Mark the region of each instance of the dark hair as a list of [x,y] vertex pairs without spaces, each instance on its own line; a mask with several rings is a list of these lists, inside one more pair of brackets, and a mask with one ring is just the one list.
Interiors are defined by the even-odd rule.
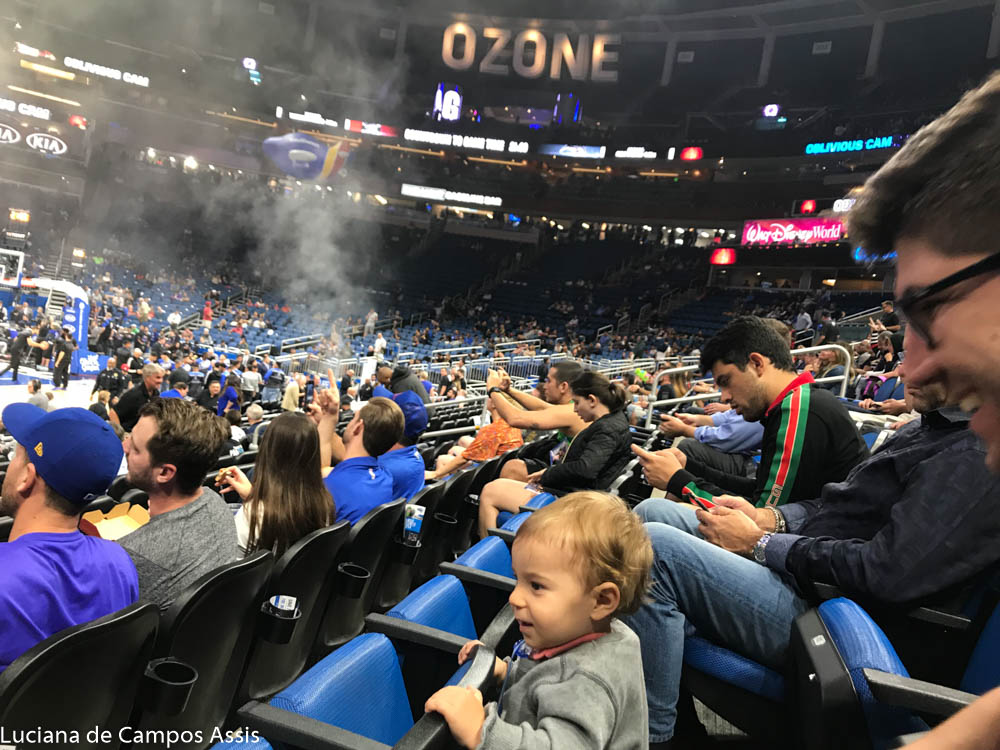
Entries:
[[365,451],[369,456],[376,457],[380,456],[389,450],[398,442],[404,431],[405,421],[401,408],[393,401],[383,397],[374,397],[367,402],[358,413],[358,418],[364,423],[363,444]]
[[942,254],[956,256],[976,254],[993,245],[1000,227],[996,209],[1000,196],[1000,74],[994,74],[979,88],[967,92],[952,109],[911,136],[903,148],[867,181],[849,216],[851,242],[875,253],[887,253],[896,249],[899,238],[923,236]]
[[777,332],[785,342],[789,342],[791,339],[791,330],[788,325],[775,318],[763,318],[763,322]]
[[237,426],[240,424],[242,417],[241,411],[237,408],[233,408],[226,411],[223,416],[227,421],[230,426]]
[[611,381],[604,375],[595,371],[585,371],[569,385],[574,396],[586,397],[593,396],[612,412],[620,411],[625,407],[626,399],[626,392],[624,386],[620,383]]
[[261,438],[258,457],[255,464],[252,488],[245,502],[245,511],[249,525],[247,554],[257,549],[272,550],[279,556],[297,541],[311,532],[328,525],[336,516],[334,501],[322,478],[320,446],[318,430],[311,420],[303,414],[287,413],[274,418]]
[[554,363],[550,368],[555,370],[555,379],[557,383],[573,383],[584,371],[581,364],[573,360],[563,359]]
[[740,370],[744,370],[749,362],[750,354],[757,353],[768,358],[776,369],[792,372],[794,370],[787,337],[783,339],[776,330],[759,317],[751,316],[741,316],[733,320],[707,342],[701,353],[700,364],[703,371],[710,371],[717,362],[736,365]]
[[64,516],[71,517],[79,517],[83,511],[86,504],[77,504],[67,499],[55,491],[46,482],[45,486],[44,501],[46,506]]
[[894,307],[894,301],[890,299],[886,299],[888,300],[883,300],[881,303],[882,307],[887,305],[891,307]]
[[227,422],[224,429],[216,416],[192,402],[174,398],[157,398],[147,403],[140,411],[140,417],[152,417],[157,423],[157,431],[147,444],[153,465],[172,464],[176,467],[176,480],[179,491],[192,494],[202,483],[206,474],[213,468],[219,456],[223,444],[230,436]]

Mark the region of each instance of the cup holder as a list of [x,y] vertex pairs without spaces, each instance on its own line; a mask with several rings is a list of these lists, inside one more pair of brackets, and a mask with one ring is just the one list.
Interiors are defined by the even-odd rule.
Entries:
[[150,712],[165,716],[175,716],[181,714],[185,709],[198,676],[197,670],[191,665],[170,657],[151,660],[147,665],[141,683],[139,700],[141,705]]

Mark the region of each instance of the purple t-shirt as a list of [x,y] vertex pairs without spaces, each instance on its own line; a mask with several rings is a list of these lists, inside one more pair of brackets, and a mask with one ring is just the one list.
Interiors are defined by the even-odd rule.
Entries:
[[0,544],[0,649],[0,671],[6,669],[12,661],[39,642],[64,629],[91,621],[133,604],[138,598],[138,575],[128,553],[116,543],[74,532],[70,533],[28,533],[13,541]]

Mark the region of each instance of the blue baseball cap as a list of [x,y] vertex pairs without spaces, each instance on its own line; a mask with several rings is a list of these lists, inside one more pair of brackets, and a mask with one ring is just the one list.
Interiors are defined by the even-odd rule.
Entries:
[[404,436],[411,438],[417,437],[426,430],[428,423],[428,417],[427,410],[422,400],[415,392],[408,390],[394,395],[393,399],[403,412],[405,422],[404,429]]
[[83,505],[104,492],[118,473],[124,453],[121,443],[108,423],[89,410],[76,407],[62,408],[47,412],[31,404],[16,403],[6,406],[0,416],[4,426],[19,444],[24,447],[39,476],[57,493],[70,502]]

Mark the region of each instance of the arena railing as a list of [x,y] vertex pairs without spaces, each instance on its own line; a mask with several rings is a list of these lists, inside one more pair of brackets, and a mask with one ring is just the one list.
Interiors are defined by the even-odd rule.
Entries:
[[[619,377],[628,372],[633,372],[637,369],[650,370],[656,369],[657,364],[655,359],[635,359],[633,360],[601,360],[597,362],[590,361],[589,365],[594,369],[606,375],[610,378]],[[583,362],[585,366],[589,363]]]
[[[473,345],[475,346],[444,348],[431,350],[431,359],[433,360],[436,355],[441,354],[446,356],[449,363],[454,355],[454,359],[465,358],[474,354],[480,354],[484,351],[484,347],[480,345]],[[442,367],[445,364],[441,363]]]
[[[645,426],[649,429],[652,425],[654,409],[691,403],[702,400],[707,401],[714,401],[721,397],[720,390],[708,393],[691,395],[673,399],[649,402],[646,408]],[[847,350],[843,346],[835,344],[792,349],[792,357],[827,350],[832,350],[842,352],[850,364],[850,356]],[[840,383],[840,397],[845,398],[848,383],[851,377],[849,365],[843,375],[815,379],[815,384]],[[675,368],[676,372],[701,368],[695,366],[684,368]],[[657,377],[670,373],[671,369],[657,373]]]
[[304,346],[308,346],[320,343],[323,337],[319,334],[311,334],[302,336],[283,339],[280,346],[280,351],[285,352],[291,349]]
[[515,350],[521,346],[528,345],[532,345],[536,348],[540,348],[541,344],[541,340],[537,338],[534,339],[530,339],[518,341],[514,340],[496,343],[492,347],[493,352],[506,352]]

